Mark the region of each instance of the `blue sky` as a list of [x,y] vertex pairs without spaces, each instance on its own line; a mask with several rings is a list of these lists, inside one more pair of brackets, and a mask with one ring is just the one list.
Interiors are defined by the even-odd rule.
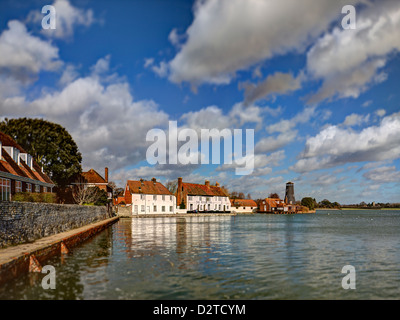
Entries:
[[[203,183],[207,179],[256,198],[266,197],[272,192],[278,192],[283,198],[286,181],[294,181],[297,200],[307,196],[348,204],[362,202],[399,202],[400,186],[400,112],[398,87],[400,71],[400,3],[396,1],[262,0],[148,1],[77,1],[69,0],[16,2],[1,0],[0,8],[0,118],[37,117],[60,123],[71,133],[83,155],[83,169],[93,168],[102,173],[106,165],[110,168],[110,178],[121,187],[127,179],[151,178],[155,177],[164,182],[183,176],[185,181]],[[177,121],[179,128],[204,129],[255,129],[255,170],[251,175],[236,176],[232,166],[214,165],[149,165],[146,159],[146,134],[153,128],[167,129],[169,121]],[[52,4],[57,12],[55,30],[42,30],[42,6]],[[345,30],[342,26],[342,7],[349,4],[356,7],[356,30]]]

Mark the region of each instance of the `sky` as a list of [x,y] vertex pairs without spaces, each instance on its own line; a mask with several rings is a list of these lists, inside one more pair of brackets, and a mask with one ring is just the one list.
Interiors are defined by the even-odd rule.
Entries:
[[[294,182],[296,200],[309,196],[319,201],[326,199],[344,204],[379,202],[400,202],[400,97],[398,84],[400,79],[400,2],[396,0],[301,0],[149,0],[143,1],[75,0],[16,1],[0,0],[0,119],[26,117],[39,118],[61,124],[71,134],[83,156],[83,171],[93,168],[103,175],[105,166],[109,168],[109,178],[122,188],[128,179],[155,178],[164,183],[182,177],[185,182],[202,183],[206,180],[225,186],[228,190],[251,194],[253,199],[264,198],[275,191],[283,198],[286,182]],[[150,164],[146,154],[151,143],[145,139],[151,129],[162,129],[168,135],[169,122],[175,120],[179,129],[194,129],[199,135],[202,129],[243,129],[254,129],[254,171],[249,175],[236,175],[234,165],[225,164],[223,158],[219,164]],[[48,12],[41,13],[44,5],[52,5],[56,10],[56,29],[44,29],[41,22]],[[349,11],[341,12],[344,5],[353,5],[355,9],[355,28],[348,28]]]

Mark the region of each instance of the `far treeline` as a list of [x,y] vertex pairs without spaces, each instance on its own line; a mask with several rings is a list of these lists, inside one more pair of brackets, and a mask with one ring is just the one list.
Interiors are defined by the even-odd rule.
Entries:
[[400,208],[400,203],[377,203],[373,202],[369,203],[362,202],[358,204],[352,204],[346,205],[344,204],[342,205],[337,202],[330,202],[329,200],[325,199],[318,203],[314,198],[306,197],[301,200],[301,205],[305,206],[312,210],[319,208],[334,209],[344,209],[348,208],[365,209],[372,209],[395,208]]

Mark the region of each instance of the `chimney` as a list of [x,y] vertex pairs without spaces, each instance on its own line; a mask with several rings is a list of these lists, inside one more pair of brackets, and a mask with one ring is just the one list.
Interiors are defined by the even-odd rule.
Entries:
[[108,182],[108,167],[105,167],[105,180],[107,184]]
[[144,180],[142,177],[140,180],[142,187],[144,184],[144,182],[143,184]]
[[181,205],[182,199],[182,177],[179,177],[178,180],[178,184],[176,192],[176,201],[177,201],[176,205],[179,207]]
[[182,188],[182,177],[179,177],[178,180],[178,190],[183,191],[181,190]]
[[154,185],[156,184],[156,178],[152,177],[154,178],[151,179]]
[[210,184],[209,180],[206,180],[205,182],[205,186],[208,186],[208,188]]
[[217,181],[216,183],[216,187],[219,187],[220,185]]

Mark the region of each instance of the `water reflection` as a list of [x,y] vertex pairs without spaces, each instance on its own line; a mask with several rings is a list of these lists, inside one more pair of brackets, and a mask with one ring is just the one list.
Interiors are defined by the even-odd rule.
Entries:
[[[55,257],[47,263],[56,267],[57,275],[57,290],[43,290],[40,285],[43,274],[32,274],[23,276],[0,289],[0,299],[342,299],[399,298],[400,270],[399,241],[400,215],[382,212],[355,214],[350,212],[307,215],[258,215],[250,216],[122,219],[111,227],[63,257]],[[347,291],[341,288],[342,266],[352,264],[357,270],[357,290]]]

